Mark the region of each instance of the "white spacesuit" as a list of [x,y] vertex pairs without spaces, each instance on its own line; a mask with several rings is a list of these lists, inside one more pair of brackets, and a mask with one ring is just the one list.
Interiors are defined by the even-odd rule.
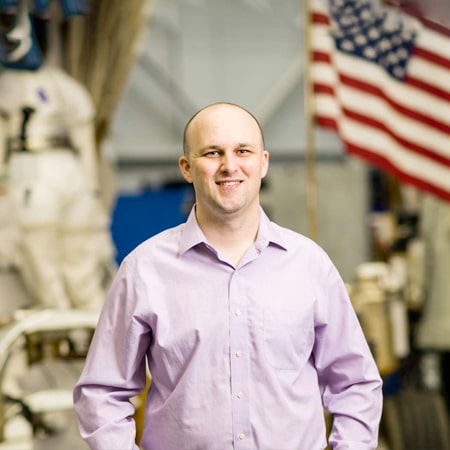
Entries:
[[104,288],[103,283],[104,269],[113,259],[114,249],[110,238],[108,214],[98,198],[98,187],[97,161],[93,122],[94,109],[91,98],[85,88],[57,66],[45,64],[36,71],[16,70],[4,70],[0,75],[0,170],[6,172],[10,194],[16,208],[21,230],[19,257],[20,272],[29,291],[41,306],[57,308],[99,308],[104,301]]
[[15,214],[15,210],[8,192],[8,187],[6,181],[0,176],[0,271],[9,271],[17,266],[17,247],[20,239],[20,235],[18,227],[18,222]]

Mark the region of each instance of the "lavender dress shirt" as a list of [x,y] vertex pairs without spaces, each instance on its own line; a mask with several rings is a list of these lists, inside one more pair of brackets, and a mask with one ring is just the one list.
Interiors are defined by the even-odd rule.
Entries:
[[376,449],[382,405],[381,379],[340,276],[325,252],[308,238],[270,222],[262,210],[257,240],[235,267],[209,245],[197,223],[193,209],[186,223],[163,232],[145,241],[126,257],[120,267],[106,299],[82,374],[74,390],[74,400],[81,435],[94,450],[137,449],[135,442],[134,408],[129,399],[143,391],[146,379],[146,359],[152,378],[145,413],[145,426],[141,445],[144,450],[310,450],[326,448],[324,407],[335,417],[329,441],[333,449]]

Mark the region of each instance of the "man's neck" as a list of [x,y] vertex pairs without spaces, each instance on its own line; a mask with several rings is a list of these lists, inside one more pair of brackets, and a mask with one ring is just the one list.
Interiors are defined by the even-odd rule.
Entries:
[[259,226],[260,216],[259,206],[255,211],[244,216],[222,216],[216,219],[210,218],[207,221],[205,217],[198,218],[199,224],[209,243],[232,262],[236,266],[246,251],[254,242],[256,238]]

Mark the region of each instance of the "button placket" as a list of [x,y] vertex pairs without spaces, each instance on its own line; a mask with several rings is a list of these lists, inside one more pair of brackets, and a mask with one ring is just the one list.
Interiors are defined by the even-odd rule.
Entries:
[[247,311],[247,300],[245,297],[245,290],[240,281],[239,271],[235,271],[230,281],[229,289],[230,325],[231,388],[232,398],[232,405],[233,413],[232,417],[235,440],[235,450],[247,448],[250,442],[248,438],[250,434],[249,411],[249,399],[247,394],[249,385],[248,375],[249,365],[247,348],[249,335]]

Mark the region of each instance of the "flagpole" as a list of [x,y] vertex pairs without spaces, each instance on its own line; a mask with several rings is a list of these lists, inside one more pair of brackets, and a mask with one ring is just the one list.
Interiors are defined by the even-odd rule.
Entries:
[[308,232],[309,237],[317,242],[318,236],[317,211],[317,193],[315,163],[314,134],[314,101],[313,82],[311,74],[311,66],[312,50],[311,39],[311,16],[312,11],[311,4],[311,0],[305,0],[300,3],[304,5],[304,15],[305,19],[304,28],[304,53],[305,57],[304,74],[304,101],[306,141],[306,146],[305,150],[306,156],[306,163],[305,167],[306,173],[306,193]]

